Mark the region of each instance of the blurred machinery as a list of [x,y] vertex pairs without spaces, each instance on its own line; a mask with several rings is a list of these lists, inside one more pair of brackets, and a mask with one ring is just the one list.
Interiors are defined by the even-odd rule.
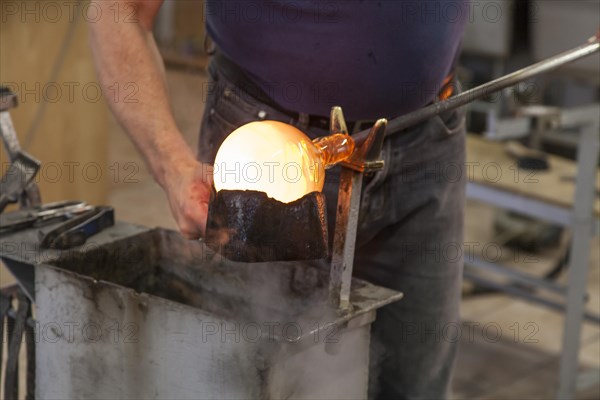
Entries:
[[[597,173],[600,124],[600,58],[596,55],[570,64],[559,73],[538,76],[471,103],[468,115],[468,129],[485,137],[487,141],[470,138],[471,162],[495,162],[506,170],[535,177],[537,184],[529,184],[525,178],[517,182],[499,181],[494,183],[479,178],[469,181],[467,191],[469,198],[495,205],[494,228],[498,245],[533,253],[544,248],[563,245],[556,263],[545,271],[523,271],[478,258],[467,260],[465,277],[476,284],[475,293],[502,291],[565,312],[565,323],[558,398],[570,398],[574,393],[581,318],[599,322],[600,316],[584,312],[586,280],[591,239],[600,232],[598,202]],[[463,80],[474,85],[551,55],[578,42],[578,38],[597,30],[600,25],[600,2],[544,1],[483,1],[480,7],[487,7],[496,13],[475,13],[475,19],[468,25],[463,48],[461,73]],[[568,285],[559,284],[555,281],[568,268]],[[568,161],[554,158],[553,153],[576,161],[572,168]],[[500,14],[503,18],[491,18]]]

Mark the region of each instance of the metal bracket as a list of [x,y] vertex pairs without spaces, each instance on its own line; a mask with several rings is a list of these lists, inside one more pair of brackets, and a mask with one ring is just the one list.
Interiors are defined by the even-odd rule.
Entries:
[[[33,160],[29,164],[36,164],[37,160],[28,154],[22,151],[8,110],[17,106],[17,97],[7,87],[0,87],[0,134],[6,151],[9,157],[10,162],[14,163],[21,159]],[[20,197],[20,202],[21,208],[29,208],[41,205],[41,198],[38,186],[35,182],[31,181],[37,172],[36,168],[30,169],[29,173],[24,175],[28,177],[26,182],[21,179],[21,183],[26,185],[23,189],[23,193]]]
[[[330,304],[337,309],[346,310],[350,309],[350,292],[359,212],[363,177],[365,171],[380,169],[384,166],[384,161],[380,159],[387,123],[387,119],[379,119],[371,129],[365,140],[357,146],[349,159],[341,163],[342,168],[339,187],[336,220],[330,276],[329,289]],[[332,107],[330,119],[331,123],[330,134],[341,133],[348,134],[347,128],[341,107]]]

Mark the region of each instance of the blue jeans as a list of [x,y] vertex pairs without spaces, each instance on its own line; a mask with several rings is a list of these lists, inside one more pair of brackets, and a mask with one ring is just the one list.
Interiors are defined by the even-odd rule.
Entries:
[[[380,309],[372,328],[370,398],[393,399],[442,399],[448,396],[457,346],[456,330],[460,328],[459,314],[463,261],[462,253],[465,192],[464,156],[465,150],[465,132],[464,111],[458,110],[435,117],[419,125],[389,137],[384,142],[383,154],[386,163],[384,169],[364,178],[355,259],[355,276],[403,292],[405,296],[403,300]],[[311,137],[327,135],[327,131],[303,126],[285,114],[258,101],[232,84],[212,62],[209,67],[210,79],[199,143],[199,160],[213,164],[217,149],[227,135],[238,126],[261,118],[295,124]],[[324,193],[327,199],[330,232],[333,232],[340,169],[333,168],[327,171]]]

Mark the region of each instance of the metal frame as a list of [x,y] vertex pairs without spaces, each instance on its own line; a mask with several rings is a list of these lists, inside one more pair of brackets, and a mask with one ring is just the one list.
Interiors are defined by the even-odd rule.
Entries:
[[[594,203],[596,168],[600,151],[600,121],[594,116],[582,128],[578,150],[577,162],[578,166],[574,204],[572,208],[559,206],[474,182],[467,182],[467,198],[479,200],[498,207],[515,211],[559,224],[572,230],[570,249],[571,258],[567,286],[561,286],[544,279],[510,269],[501,265],[491,264],[479,259],[469,260],[464,277],[477,283],[548,307],[565,313],[562,347],[557,398],[562,399],[573,398],[575,393],[582,324],[585,319],[600,324],[600,316],[585,311],[586,291],[586,279],[588,270],[591,239],[599,232],[600,220],[594,217]],[[557,301],[521,288],[512,284],[499,283],[471,272],[477,269],[507,277],[513,282],[517,282],[564,296],[564,301]]]
[[[16,284],[11,286],[0,288],[0,378],[2,378],[2,356],[4,343],[7,343],[7,354],[6,369],[3,376],[4,396],[8,399],[19,399],[19,362],[20,350],[24,339],[26,348],[26,390],[25,399],[30,400],[35,399],[35,338],[34,334],[35,322],[32,317],[32,303]],[[3,329],[5,321],[7,326],[6,341],[5,339]],[[14,302],[18,303],[15,309]]]
[[575,392],[579,351],[584,310],[584,298],[585,294],[591,241],[593,234],[593,221],[596,167],[600,149],[600,140],[599,136],[600,126],[596,120],[594,124],[588,125],[584,128],[578,150],[578,168],[572,226],[573,234],[571,245],[571,266],[569,273],[566,314],[564,323],[563,346],[559,376],[559,383],[558,398],[571,398]]
[[[18,103],[16,95],[11,92],[8,88],[2,87],[0,89],[0,137],[4,145],[6,153],[8,154],[10,162],[13,163],[20,152],[22,152],[12,120],[9,113],[9,109],[16,107]],[[35,182],[30,182],[26,187],[24,192],[19,201],[21,208],[29,208],[41,205],[41,197],[39,189]]]

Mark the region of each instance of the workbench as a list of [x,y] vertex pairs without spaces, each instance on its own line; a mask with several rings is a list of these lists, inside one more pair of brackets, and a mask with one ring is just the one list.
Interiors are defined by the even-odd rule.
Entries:
[[[518,200],[539,203],[539,207],[552,212],[556,214],[550,219],[559,219],[558,223],[569,222],[569,213],[574,204],[575,188],[575,179],[577,175],[577,163],[558,156],[548,155],[550,169],[546,171],[529,171],[517,168],[517,160],[508,155],[503,143],[491,141],[470,133],[467,137],[467,154],[466,171],[468,178],[468,191],[469,197],[478,198],[483,193],[495,192],[503,196],[512,196],[511,203]],[[596,196],[593,203],[594,207],[595,227],[597,231],[600,214],[600,197]],[[596,180],[596,191],[600,191],[600,181]],[[494,200],[486,196],[483,200],[490,202]],[[507,203],[503,203],[499,206],[505,207]]]
[[[581,328],[584,318],[599,323],[600,316],[585,312],[586,282],[592,238],[600,233],[600,200],[597,195],[599,188],[597,164],[600,144],[598,122],[592,122],[581,131],[576,162],[552,155],[548,155],[549,169],[545,171],[530,171],[517,168],[517,160],[508,155],[503,143],[490,141],[474,135],[468,135],[465,171],[467,175],[467,198],[484,202],[499,208],[513,211],[557,224],[571,230],[570,255],[567,284],[563,285],[492,262],[475,257],[466,261],[465,278],[477,283],[565,313],[563,341],[557,398],[573,398],[577,374]],[[534,292],[521,289],[518,285],[499,283],[483,276],[489,273],[509,278],[513,282],[536,288]],[[561,295],[560,302],[538,292],[543,292]]]

